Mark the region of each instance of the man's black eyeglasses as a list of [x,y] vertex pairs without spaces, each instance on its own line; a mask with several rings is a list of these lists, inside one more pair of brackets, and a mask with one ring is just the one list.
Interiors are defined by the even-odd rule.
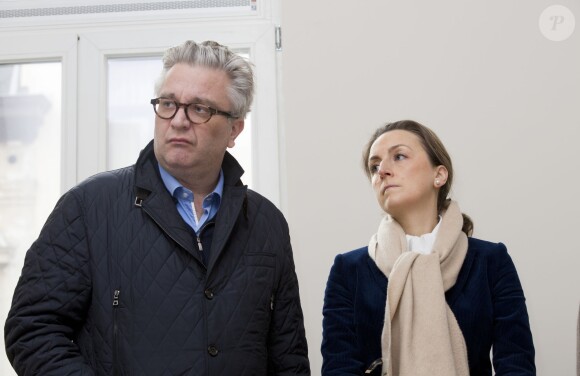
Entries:
[[195,124],[202,124],[208,122],[213,115],[221,115],[230,118],[237,118],[237,117],[228,112],[222,111],[216,109],[202,104],[194,103],[185,104],[169,99],[160,97],[160,98],[151,99],[150,103],[152,104],[155,112],[161,119],[172,119],[177,113],[180,107],[183,107],[187,118],[191,122]]

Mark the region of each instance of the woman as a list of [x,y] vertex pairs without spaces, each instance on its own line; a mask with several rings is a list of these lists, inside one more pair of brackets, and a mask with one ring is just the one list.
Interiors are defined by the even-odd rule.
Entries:
[[495,375],[535,375],[534,349],[524,295],[513,263],[504,245],[471,238],[473,225],[469,217],[461,213],[457,203],[447,198],[451,188],[453,173],[451,159],[438,137],[428,128],[418,123],[406,120],[387,124],[377,130],[369,142],[363,156],[364,169],[370,179],[379,204],[386,214],[368,246],[336,256],[327,284],[323,311],[322,376],[338,375],[441,376],[492,375],[491,350]]

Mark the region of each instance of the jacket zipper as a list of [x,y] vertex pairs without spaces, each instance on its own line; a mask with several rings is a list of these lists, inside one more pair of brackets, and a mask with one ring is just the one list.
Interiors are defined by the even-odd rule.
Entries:
[[[166,228],[159,223],[147,210],[147,209],[141,206],[142,210],[144,210],[151,219],[162,229],[164,233],[172,239],[175,243],[179,244],[182,248],[186,249],[188,248],[184,246],[172,236],[170,232],[168,232]],[[201,243],[201,240],[198,236],[197,239],[198,243]],[[205,226],[206,225],[202,226],[205,227]]]
[[203,245],[201,239],[202,232],[204,231],[206,227],[215,223],[213,220],[210,220],[202,225],[202,227],[195,234],[199,252],[201,258],[204,263],[204,264],[210,260],[206,260],[204,256],[204,252]]
[[113,355],[113,375],[117,376],[121,374],[119,370],[120,365],[119,364],[119,356],[118,351],[119,353],[118,338],[119,334],[118,333],[118,315],[117,313],[119,304],[120,290],[116,289],[113,295]]

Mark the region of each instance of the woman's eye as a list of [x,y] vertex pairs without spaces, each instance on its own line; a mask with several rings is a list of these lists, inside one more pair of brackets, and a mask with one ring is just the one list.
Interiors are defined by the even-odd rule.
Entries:
[[406,159],[406,156],[402,154],[399,153],[395,155],[394,158],[395,161],[398,161]]
[[374,165],[369,165],[369,171],[373,174],[378,172],[379,166],[378,164],[372,164]]

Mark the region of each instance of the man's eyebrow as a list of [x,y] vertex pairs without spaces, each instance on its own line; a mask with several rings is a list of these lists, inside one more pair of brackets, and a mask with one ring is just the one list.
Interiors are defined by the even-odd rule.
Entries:
[[[193,103],[197,104],[201,104],[214,108],[218,109],[218,105],[213,101],[209,99],[205,98],[197,97],[197,96],[187,101],[188,105]],[[167,93],[169,94],[161,94],[160,97],[176,100],[176,96],[172,93]]]
[[175,95],[173,94],[168,94],[162,93],[158,96],[161,98],[173,99],[173,100],[175,99]]
[[194,103],[203,104],[213,108],[218,108],[218,105],[213,101],[209,99],[205,98],[196,97],[189,103]]

